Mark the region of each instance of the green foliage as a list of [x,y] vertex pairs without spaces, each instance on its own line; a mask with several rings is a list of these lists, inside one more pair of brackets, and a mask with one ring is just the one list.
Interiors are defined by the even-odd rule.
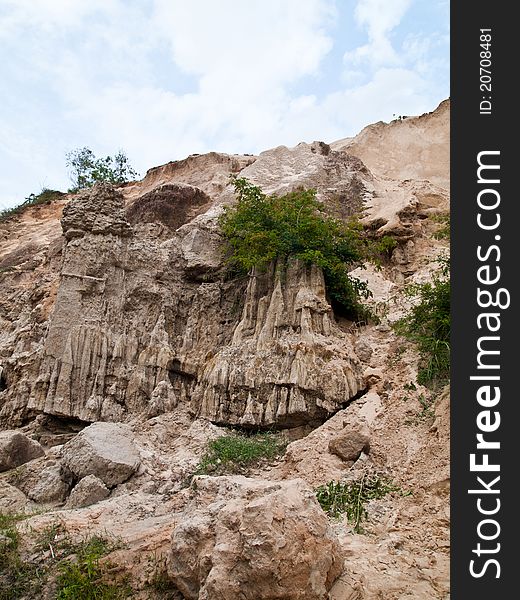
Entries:
[[17,522],[23,520],[27,516],[5,513],[0,513],[0,600],[17,600],[29,593],[36,594],[31,597],[38,597],[42,584],[42,571],[37,565],[22,560],[19,549],[21,537],[16,525]]
[[323,510],[332,518],[337,519],[345,514],[349,522],[353,524],[353,530],[357,533],[362,533],[361,522],[369,516],[365,505],[371,500],[379,499],[392,492],[401,492],[400,488],[388,481],[376,475],[369,475],[365,473],[360,480],[345,483],[332,481],[327,484],[318,487],[315,491],[316,497]]
[[128,597],[131,591],[127,585],[120,586],[103,582],[103,569],[99,560],[114,549],[107,540],[95,535],[77,549],[75,561],[67,560],[60,565],[60,573],[57,580],[57,593],[56,600],[114,600]]
[[450,333],[451,329],[450,310],[450,286],[449,273],[450,263],[449,258],[438,259],[442,267],[433,277],[431,282],[409,286],[407,294],[418,299],[417,303],[411,310],[409,314],[396,323],[395,327],[397,332],[416,343],[421,356],[420,369],[417,381],[423,385],[433,385],[442,384],[449,378],[450,362]]
[[137,176],[136,172],[132,167],[126,154],[121,150],[113,156],[108,156],[104,158],[97,158],[89,147],[84,147],[67,153],[66,158],[66,164],[70,171],[70,176],[73,186],[69,191],[72,192],[91,187],[97,182],[107,182],[115,185],[124,183]]
[[434,215],[431,217],[433,221],[439,225],[439,226],[433,235],[434,238],[440,240],[444,239],[449,240],[450,238],[450,230],[451,226],[450,219],[450,215],[449,214],[445,215]]
[[38,195],[33,193],[28,196],[23,203],[17,206],[0,211],[0,222],[5,221],[11,217],[21,213],[27,208],[33,206],[45,204],[50,204],[53,200],[57,200],[64,195],[63,192],[46,188],[42,188],[41,192]]
[[355,317],[360,318],[367,314],[359,299],[371,297],[371,293],[366,283],[349,275],[349,268],[358,264],[366,257],[366,243],[361,235],[359,222],[345,223],[326,214],[324,207],[316,198],[316,190],[301,190],[281,196],[268,196],[246,179],[234,177],[233,181],[239,204],[233,207],[227,207],[220,219],[221,228],[230,248],[230,263],[237,272],[248,272],[253,268],[264,269],[275,260],[283,264],[289,259],[298,259],[310,264],[315,264],[323,269],[328,292],[333,302]]
[[58,571],[56,594],[56,600],[109,600],[129,597],[131,590],[127,584],[112,585],[102,580],[107,566],[100,563],[100,559],[118,547],[116,543],[97,536],[88,539],[78,544],[74,544],[61,523],[53,523],[41,531],[35,532],[30,529],[18,530],[16,526],[17,522],[27,517],[27,515],[13,515],[0,513],[0,600],[12,600],[47,597],[49,587]]
[[209,443],[208,450],[202,459],[194,475],[207,474],[239,473],[248,467],[254,466],[264,461],[271,460],[283,454],[287,445],[287,440],[278,434],[270,433],[257,433],[246,435],[235,432],[218,438]]

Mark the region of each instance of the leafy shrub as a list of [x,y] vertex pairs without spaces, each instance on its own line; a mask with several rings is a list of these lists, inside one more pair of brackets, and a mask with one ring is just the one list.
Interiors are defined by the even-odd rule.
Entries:
[[194,475],[203,474],[215,474],[243,472],[245,468],[257,465],[263,461],[273,459],[283,454],[288,442],[278,434],[268,433],[256,433],[249,435],[235,433],[223,436],[211,441],[208,447],[208,451],[202,459]]
[[13,216],[19,214],[29,207],[44,204],[50,204],[53,200],[57,200],[65,194],[59,191],[45,188],[38,194],[33,193],[28,196],[23,203],[17,206],[0,211],[0,222],[4,221]]
[[345,514],[349,522],[354,525],[353,529],[357,533],[361,533],[361,522],[367,518],[368,514],[366,507],[366,503],[373,499],[379,499],[392,492],[400,492],[400,488],[378,476],[364,474],[360,480],[345,483],[332,481],[327,484],[318,487],[315,491],[316,497],[320,505],[327,515],[336,519]]
[[86,188],[91,187],[97,182],[107,182],[115,185],[124,183],[137,176],[136,172],[131,166],[128,158],[122,150],[112,157],[108,156],[104,158],[97,158],[89,147],[84,147],[67,153],[66,158],[66,164],[70,171],[70,176],[73,186],[69,191],[74,192]]
[[349,224],[326,214],[324,206],[316,198],[316,190],[300,190],[281,196],[268,196],[246,179],[234,177],[233,181],[239,204],[233,207],[227,207],[220,219],[221,228],[230,248],[230,264],[239,272],[247,272],[254,268],[265,269],[268,264],[277,259],[283,262],[291,258],[301,260],[308,264],[315,264],[323,269],[327,289],[332,301],[351,315],[360,319],[368,313],[359,300],[372,296],[366,283],[350,275],[349,270],[367,257],[367,242],[360,233],[362,227],[357,220]]
[[418,302],[411,310],[409,314],[396,323],[396,331],[416,343],[421,356],[420,367],[417,382],[423,385],[441,384],[449,378],[450,362],[450,333],[451,329],[450,310],[450,284],[449,275],[450,261],[447,257],[439,259],[442,268],[434,275],[431,282],[409,286],[406,292],[409,296],[417,298]]

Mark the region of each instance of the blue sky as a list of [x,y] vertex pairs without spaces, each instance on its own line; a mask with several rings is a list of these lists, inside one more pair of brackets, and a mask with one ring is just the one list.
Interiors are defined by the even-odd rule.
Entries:
[[443,0],[295,0],[125,0],[0,0],[0,79],[0,208],[18,204],[29,194],[47,187],[65,190],[70,186],[64,156],[71,149],[88,146],[100,157],[123,149],[142,176],[148,168],[192,154],[214,150],[232,153],[255,153],[282,144],[290,146],[302,141],[324,140],[328,142],[355,134],[366,125],[379,120],[390,121],[394,113],[412,115],[432,110],[449,95],[449,1]]

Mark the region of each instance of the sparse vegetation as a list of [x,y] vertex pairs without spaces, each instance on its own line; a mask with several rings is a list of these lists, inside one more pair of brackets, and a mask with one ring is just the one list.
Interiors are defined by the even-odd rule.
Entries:
[[131,590],[128,585],[117,585],[103,581],[103,569],[100,563],[100,559],[115,549],[113,545],[102,537],[94,536],[75,549],[76,560],[67,560],[62,562],[59,567],[60,572],[57,582],[57,593],[56,600],[114,600],[129,597]]
[[437,230],[434,232],[433,237],[440,240],[444,239],[449,240],[450,238],[450,231],[451,227],[450,216],[449,214],[441,215],[433,215],[431,218],[438,226]]
[[16,525],[28,515],[13,515],[0,513],[0,600],[36,599],[43,597],[43,591],[55,586],[55,600],[108,600],[124,598],[130,596],[131,588],[126,584],[113,584],[105,581],[106,565],[101,564],[100,559],[119,547],[117,542],[97,536],[91,537],[79,543],[74,543],[61,523],[57,522],[37,532],[27,529],[20,531]]
[[[327,214],[323,205],[316,198],[316,190],[300,190],[281,196],[268,196],[246,179],[234,177],[233,181],[238,199],[237,206],[226,208],[220,220],[222,231],[230,247],[229,262],[235,271],[241,273],[248,272],[253,268],[264,269],[275,259],[282,265],[291,259],[298,259],[309,264],[315,264],[323,269],[328,293],[333,303],[355,318],[366,318],[368,311],[360,302],[372,295],[365,282],[348,274],[352,267],[360,264],[368,257],[369,242],[361,235],[362,227],[358,221],[348,224]],[[389,242],[384,242],[385,249]]]
[[0,223],[16,215],[20,214],[29,207],[45,204],[49,204],[54,200],[58,199],[64,195],[64,193],[59,191],[46,188],[43,188],[39,194],[32,193],[26,198],[24,202],[17,206],[0,211]]
[[398,492],[402,493],[400,488],[379,475],[369,475],[365,473],[359,480],[348,482],[332,481],[325,485],[319,486],[315,491],[317,500],[324,511],[332,518],[337,519],[344,515],[353,526],[354,533],[362,533],[361,523],[368,517],[366,505],[370,500],[382,498],[390,493]]
[[406,292],[409,296],[417,298],[418,302],[411,310],[408,315],[396,323],[395,327],[397,332],[416,343],[421,357],[417,382],[423,385],[436,386],[444,384],[449,377],[450,363],[450,333],[451,329],[450,312],[450,301],[449,258],[438,259],[442,267],[433,277],[431,282],[409,286]]
[[129,160],[125,153],[121,150],[113,156],[108,156],[104,158],[97,158],[89,147],[84,147],[67,153],[66,158],[66,164],[69,169],[70,178],[73,184],[69,192],[76,192],[79,190],[91,187],[97,182],[106,182],[116,185],[121,184],[135,178],[137,174],[130,164]]
[[282,435],[268,432],[255,433],[248,435],[236,432],[217,438],[209,443],[208,450],[202,459],[194,475],[208,474],[219,475],[226,473],[242,473],[248,468],[273,459],[283,454],[287,445],[287,441]]

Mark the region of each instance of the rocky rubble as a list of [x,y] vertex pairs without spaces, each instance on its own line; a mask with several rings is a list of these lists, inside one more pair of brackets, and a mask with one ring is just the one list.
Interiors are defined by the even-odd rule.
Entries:
[[[41,532],[59,522],[75,540],[90,535],[111,535],[124,546],[110,554],[111,574],[130,578],[137,598],[156,598],[152,583],[158,572],[173,599],[446,600],[449,596],[449,396],[416,385],[418,357],[414,347],[396,336],[390,325],[411,306],[402,289],[409,283],[429,280],[436,258],[448,250],[448,242],[434,238],[438,226],[432,217],[449,211],[448,154],[449,101],[428,115],[369,127],[351,140],[274,148],[254,157],[209,153],[151,169],[143,180],[116,189],[105,185],[28,210],[0,225],[0,511],[34,513],[19,530]],[[398,243],[379,268],[369,265],[354,271],[374,292],[369,304],[380,317],[380,324],[353,323],[331,309],[320,269],[295,261],[241,278],[228,277],[217,221],[223,207],[234,201],[229,174],[239,174],[271,193],[284,193],[300,186],[317,188],[318,197],[341,219],[356,213],[374,237],[391,233]],[[274,429],[283,431],[290,442],[283,457],[250,469],[246,476],[192,477],[212,441],[228,433],[231,426],[243,432]],[[389,479],[400,491],[370,502],[362,533],[354,531],[349,519],[329,520],[318,504],[313,489],[331,481],[355,481],[372,472]],[[431,411],[421,412],[425,397],[431,398]]]

